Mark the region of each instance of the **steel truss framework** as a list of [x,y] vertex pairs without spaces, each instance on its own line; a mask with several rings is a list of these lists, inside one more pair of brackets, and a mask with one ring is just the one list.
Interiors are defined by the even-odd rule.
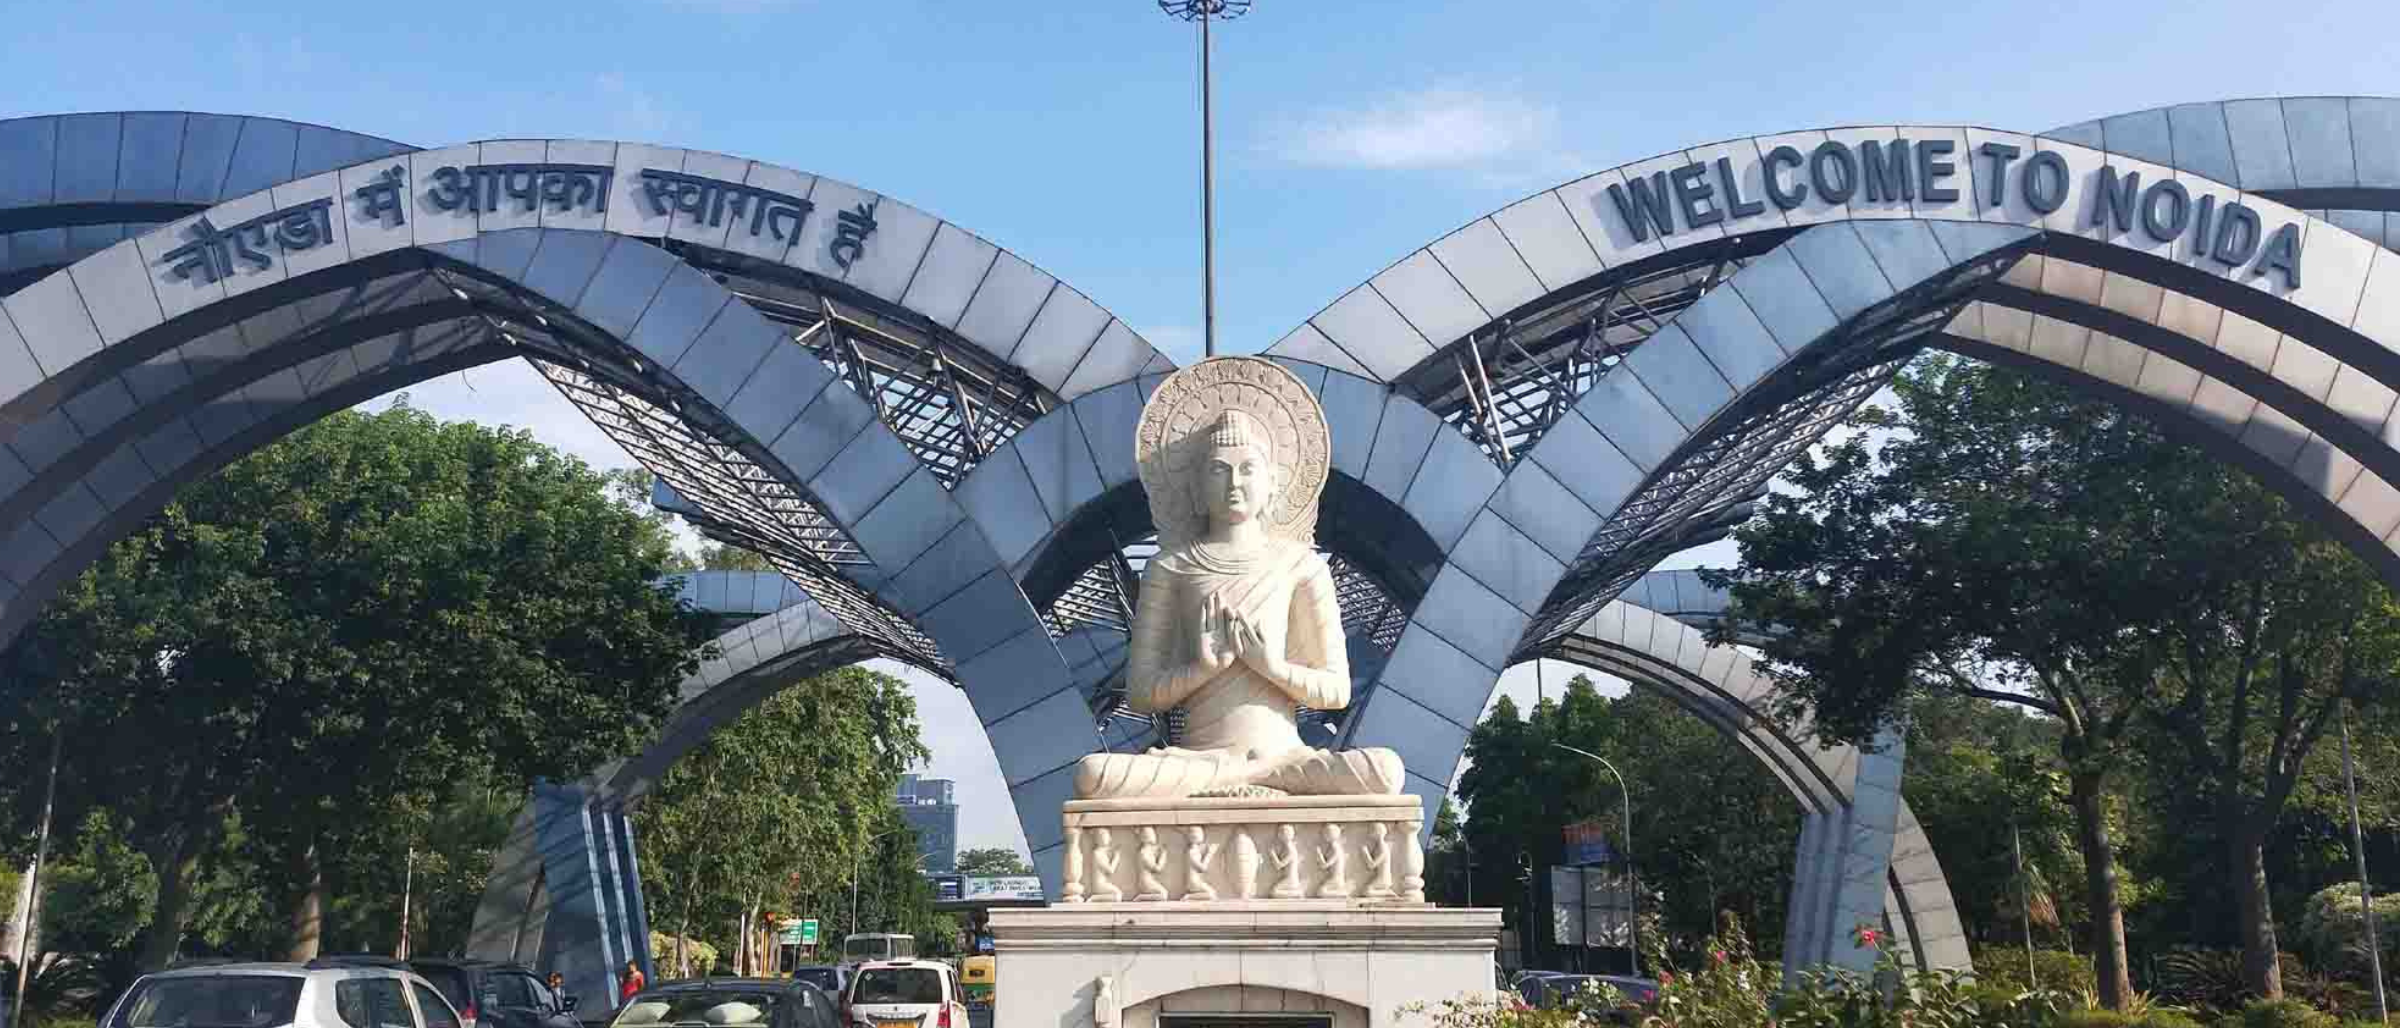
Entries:
[[1747,518],[1770,480],[1877,392],[1950,321],[1979,288],[1995,280],[2026,251],[2020,247],[1991,254],[1919,285],[1861,314],[1843,329],[1846,339],[1818,349],[1812,363],[1722,415],[1685,445],[1606,521],[1570,567],[1527,632],[1519,653],[1527,656],[1567,634],[1665,556],[1721,537]]
[[1417,400],[1480,446],[1500,467],[1511,467],[1563,413],[1651,335],[1754,258],[1789,237],[1790,231],[1771,231],[1728,238],[1717,244],[1687,248],[1607,271],[1537,301],[1471,333],[1398,378],[1395,387]]

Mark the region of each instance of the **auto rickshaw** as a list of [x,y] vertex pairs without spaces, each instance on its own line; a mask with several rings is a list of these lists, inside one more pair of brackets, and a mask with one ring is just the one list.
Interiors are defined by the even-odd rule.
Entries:
[[994,1002],[996,995],[996,957],[986,954],[966,956],[961,963],[963,993],[968,1003],[974,1006],[988,1006]]

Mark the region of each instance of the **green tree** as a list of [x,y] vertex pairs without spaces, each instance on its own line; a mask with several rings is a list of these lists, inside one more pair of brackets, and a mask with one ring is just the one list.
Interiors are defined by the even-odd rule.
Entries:
[[[1675,949],[1695,946],[1713,932],[1720,912],[1735,911],[1765,938],[1780,938],[1797,816],[1793,801],[1751,754],[1662,696],[1640,691],[1613,699],[1602,696],[1588,677],[1577,675],[1558,698],[1538,705],[1530,719],[1520,719],[1514,701],[1504,696],[1468,739],[1469,767],[1458,788],[1469,812],[1459,837],[1463,845],[1454,873],[1460,903],[1471,881],[1474,902],[1511,911],[1511,921],[1538,936],[1546,930],[1539,909],[1526,918],[1527,874],[1541,874],[1564,859],[1563,829],[1570,823],[1594,821],[1612,838],[1623,839],[1622,800],[1616,780],[1591,759],[1555,748],[1561,743],[1604,756],[1624,775],[1634,817],[1632,857],[1646,897],[1658,897],[1659,907],[1644,909]],[[1443,875],[1429,873],[1429,887],[1442,883]],[[1436,855],[1444,847],[1437,822]]]
[[985,876],[1018,876],[1035,874],[1033,867],[1015,850],[1006,848],[970,848],[958,854],[955,863],[955,871],[962,875]]
[[913,700],[897,678],[859,668],[845,668],[793,684],[721,729],[673,765],[634,813],[643,848],[645,887],[656,924],[678,936],[714,938],[737,944],[721,950],[737,953],[742,927],[766,910],[824,917],[808,900],[839,890],[846,899],[854,861],[873,866],[898,858],[914,873],[915,849],[895,858],[891,842],[874,836],[900,822],[887,800],[903,771],[926,758]]
[[769,572],[777,570],[767,558],[753,551],[728,544],[712,542],[703,544],[697,562],[698,568],[708,570],[728,570]]
[[[2056,933],[2086,922],[2079,891],[2061,886],[2080,879],[2081,870],[2066,802],[2067,788],[2057,759],[2056,723],[1982,700],[1933,694],[1917,697],[1910,706],[1904,794],[1939,858],[1966,934],[1977,943],[2021,945],[2028,924],[2046,942],[2057,944]],[[2016,856],[2021,850],[2025,874],[2019,879]]]
[[[240,814],[250,854],[275,867],[261,879],[290,893],[292,953],[308,954],[322,931],[330,863],[342,847],[372,840],[393,807],[428,806],[460,778],[511,782],[576,774],[648,737],[694,664],[706,623],[656,586],[665,550],[652,526],[607,497],[603,476],[516,431],[440,422],[401,403],[380,414],[338,413],[181,490],[174,500],[67,586],[0,660],[0,720],[14,739],[44,738],[54,726],[76,741],[60,774],[62,810],[110,809],[139,841],[159,883],[141,964],[156,968],[175,953],[193,916],[193,890],[224,827]],[[27,746],[0,747],[0,779],[39,779]]]
[[[2361,694],[2380,674],[2382,628],[2361,631],[2370,581],[2351,585],[2347,554],[2321,540],[2257,483],[2112,406],[2014,372],[1941,356],[1922,358],[1893,383],[1898,409],[1866,408],[1851,420],[1861,432],[1790,469],[1791,490],[1771,496],[1761,517],[1740,531],[1744,567],[1719,576],[1733,588],[1735,627],[1776,626],[1764,646],[1767,670],[1783,687],[1783,714],[1828,738],[1865,743],[1914,695],[1945,693],[2022,706],[2053,719],[2083,869],[2101,999],[2120,1009],[2130,996],[2123,908],[2108,800],[2137,762],[2141,734],[2163,727],[2196,748],[2198,782],[2228,815],[2222,819],[2252,989],[2279,995],[2271,914],[2254,843],[2289,791],[2286,778],[2316,739],[2332,694]],[[2336,654],[2334,639],[2374,639]]]
[[87,957],[123,948],[150,920],[156,893],[156,875],[144,855],[127,843],[119,821],[101,809],[88,812],[74,835],[71,849],[56,856],[57,864],[45,869],[39,909],[43,923],[41,939],[47,950]]

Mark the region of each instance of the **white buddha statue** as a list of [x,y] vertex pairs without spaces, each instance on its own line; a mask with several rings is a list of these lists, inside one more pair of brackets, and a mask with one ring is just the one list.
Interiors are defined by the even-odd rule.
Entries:
[[1141,713],[1182,712],[1177,744],[1140,754],[1096,754],[1081,761],[1075,783],[1076,798],[1395,794],[1403,786],[1403,763],[1391,749],[1336,751],[1307,748],[1297,732],[1296,706],[1335,711],[1349,705],[1351,683],[1333,578],[1312,545],[1318,501],[1330,462],[1323,409],[1296,376],[1269,361],[1246,357],[1213,359],[1175,373],[1159,386],[1145,409],[1136,444],[1161,549],[1144,570],[1127,671],[1128,706]]

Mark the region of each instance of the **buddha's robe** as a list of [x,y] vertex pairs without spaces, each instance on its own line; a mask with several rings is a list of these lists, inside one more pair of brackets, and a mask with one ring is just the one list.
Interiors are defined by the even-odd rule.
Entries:
[[[1127,674],[1129,707],[1144,714],[1180,709],[1185,719],[1176,745],[1137,754],[1096,754],[1081,761],[1075,784],[1077,798],[1192,796],[1256,785],[1295,795],[1394,794],[1403,785],[1401,760],[1389,749],[1335,751],[1306,748],[1297,733],[1295,705],[1333,711],[1349,705],[1351,685],[1334,583],[1323,558],[1297,542],[1273,541],[1247,554],[1227,555],[1201,543],[1153,558],[1144,573]],[[1199,661],[1205,599],[1211,596],[1255,626],[1267,648],[1284,656],[1289,681],[1275,683],[1240,660],[1212,672]]]

